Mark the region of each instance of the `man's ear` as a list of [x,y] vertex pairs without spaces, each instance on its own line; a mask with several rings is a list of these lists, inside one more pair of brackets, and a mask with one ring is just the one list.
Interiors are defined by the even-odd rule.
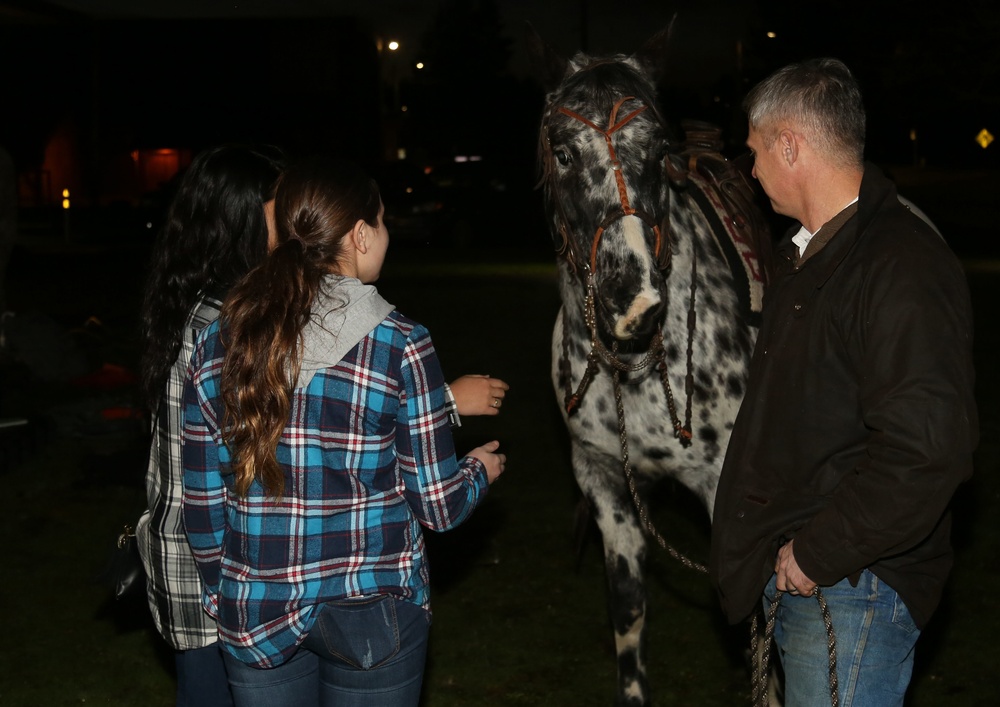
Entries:
[[368,225],[362,220],[358,220],[350,232],[349,236],[355,249],[359,252],[363,254],[367,253],[368,246],[367,241],[368,233],[367,235]]
[[779,132],[778,141],[782,159],[790,166],[797,160],[799,147],[797,137],[793,131],[788,129],[784,129]]

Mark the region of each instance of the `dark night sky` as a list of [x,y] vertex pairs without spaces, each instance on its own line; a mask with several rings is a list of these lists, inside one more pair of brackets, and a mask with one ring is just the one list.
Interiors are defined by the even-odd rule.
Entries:
[[[1000,163],[991,153],[986,156],[971,140],[984,126],[1000,136],[1000,4],[994,0],[954,0],[928,8],[917,2],[827,0],[825,3],[792,2],[791,0],[494,0],[510,54],[507,76],[527,82],[529,72],[523,48],[523,23],[529,22],[556,48],[568,54],[582,47],[594,53],[634,51],[677,12],[668,77],[670,87],[695,105],[710,105],[716,94],[732,100],[716,110],[732,115],[732,124],[740,123],[738,100],[749,85],[786,62],[819,55],[833,55],[845,60],[862,81],[870,116],[869,142],[894,153],[905,153],[911,128],[917,128],[933,159]],[[422,35],[433,26],[441,7],[458,0],[0,0],[0,30],[4,30],[4,7],[49,7],[79,13],[77,19],[90,23],[141,21],[153,26],[181,20],[213,20],[215,27],[226,33],[229,21],[244,28],[265,19],[309,21],[310,18],[356,17],[360,26],[377,37],[399,39],[403,48],[392,57],[402,77],[414,74],[412,65],[424,57],[420,53]],[[214,41],[202,31],[194,38],[181,30],[168,46],[149,45],[133,61],[148,61],[155,51],[182,64],[189,54],[208,51],[200,42]],[[485,96],[477,107],[475,79],[455,88],[454,101],[471,101],[477,109],[504,110],[504,106],[489,106]],[[215,71],[223,88],[240,67],[204,61],[197,70],[204,75]],[[273,72],[260,81],[286,80],[295,66],[295,57],[284,56],[285,74]],[[181,81],[172,89],[174,98],[182,98],[185,84]],[[225,41],[232,47],[237,30],[229,31]],[[263,35],[256,30],[245,34],[256,42]],[[305,115],[308,105],[294,108]]]
[[[678,16],[677,42],[698,50],[681,72],[686,76],[705,77],[724,64],[736,38],[777,29],[776,43],[799,48],[805,54],[811,48],[826,53],[853,53],[859,43],[884,46],[906,36],[925,42],[925,52],[961,55],[973,60],[968,44],[987,44],[1000,33],[1000,13],[994,0],[956,0],[932,6],[908,0],[827,0],[821,3],[798,0],[629,0],[622,2],[587,0],[494,0],[510,35],[516,37],[524,20],[533,23],[541,34],[567,50],[586,47],[595,51],[628,51],[669,21],[675,11]],[[89,16],[109,18],[230,18],[358,16],[367,20],[380,32],[413,41],[428,25],[442,0],[83,0],[52,0],[49,4],[78,11]],[[511,65],[515,71],[525,69],[518,54]],[[412,49],[414,42],[406,41],[403,49]]]
[[[821,3],[798,0],[629,0],[612,2],[591,0],[494,0],[513,50],[509,69],[520,76],[528,72],[521,39],[523,23],[529,21],[556,47],[568,53],[584,47],[594,52],[632,51],[677,13],[674,41],[677,60],[673,68],[674,81],[681,85],[707,85],[736,66],[736,40],[762,51],[760,71],[766,73],[782,63],[821,54],[843,57],[858,73],[882,79],[901,70],[892,59],[921,74],[920,78],[904,77],[917,91],[948,83],[961,101],[979,100],[996,106],[1000,72],[1000,4],[992,0],[952,0],[932,5],[908,0],[827,0]],[[100,18],[233,18],[358,16],[379,35],[398,38],[403,44],[400,54],[409,63],[417,60],[417,41],[445,0],[102,0],[54,0],[49,3]],[[763,40],[765,31],[777,31],[775,40]],[[992,97],[968,95],[988,89]],[[754,65],[743,68],[753,74]],[[939,100],[928,92],[928,100]]]
[[[632,0],[626,3],[585,0],[495,0],[514,49],[510,69],[520,75],[529,71],[520,41],[523,22],[529,22],[557,48],[570,52],[586,46],[593,52],[633,51],[654,32],[668,24],[675,11],[680,15],[677,37],[679,43],[698,44],[699,60],[688,63],[683,74],[686,80],[694,82],[709,80],[733,58],[735,40],[745,26],[755,3],[751,0],[701,0],[672,3],[661,0]],[[441,3],[429,0],[194,0],[55,0],[52,4],[95,17],[111,18],[182,19],[229,18],[233,19],[356,16],[368,22],[382,35],[400,39],[406,59],[418,59],[415,45]]]

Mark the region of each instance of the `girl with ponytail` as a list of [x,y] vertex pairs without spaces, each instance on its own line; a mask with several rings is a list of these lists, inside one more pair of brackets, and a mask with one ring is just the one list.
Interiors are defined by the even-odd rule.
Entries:
[[229,291],[219,321],[198,337],[185,393],[184,516],[188,536],[206,586],[205,607],[217,620],[236,705],[418,705],[430,621],[426,553],[421,527],[443,532],[467,520],[507,461],[494,440],[456,460],[441,368],[427,329],[394,309],[375,288],[389,242],[377,185],[353,164],[315,158],[292,167],[280,178],[275,197],[275,235],[270,256]]

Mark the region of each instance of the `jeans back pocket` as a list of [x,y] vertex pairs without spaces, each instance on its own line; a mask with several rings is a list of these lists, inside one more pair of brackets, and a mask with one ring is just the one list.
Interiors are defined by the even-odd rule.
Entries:
[[325,659],[344,663],[357,669],[368,670],[378,667],[395,656],[400,650],[399,629],[394,598],[387,595],[331,601],[321,606],[314,626],[303,643],[304,647]]

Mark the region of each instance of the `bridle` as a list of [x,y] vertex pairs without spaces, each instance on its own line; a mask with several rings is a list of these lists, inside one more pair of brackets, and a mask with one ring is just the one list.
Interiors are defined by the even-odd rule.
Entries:
[[[646,110],[648,106],[644,104],[629,113],[619,120],[618,115],[623,104],[628,101],[637,100],[634,96],[624,96],[613,105],[610,115],[607,128],[602,128],[587,118],[562,106],[551,108],[548,113],[556,112],[580,122],[599,133],[604,137],[616,182],[620,203],[611,209],[605,217],[598,225],[592,239],[589,258],[584,267],[589,269],[589,273],[592,277],[597,271],[597,254],[602,235],[611,224],[628,216],[634,216],[642,220],[654,233],[654,256],[660,270],[665,270],[669,267],[671,252],[669,240],[664,244],[660,226],[650,214],[631,205],[621,164],[613,144],[612,135]],[[566,219],[564,213],[560,213],[559,227],[563,242],[558,251],[566,256],[575,270],[578,259],[573,246],[573,241],[566,232]]]
[[612,141],[612,135],[646,110],[648,106],[643,104],[619,120],[618,115],[623,104],[628,101],[636,100],[634,96],[625,96],[617,101],[612,108],[607,128],[603,129],[585,117],[564,107],[557,107],[555,111],[582,123],[604,136],[616,182],[621,205],[612,209],[598,226],[592,240],[589,263],[591,273],[596,272],[596,257],[601,238],[605,230],[614,222],[628,216],[636,216],[645,222],[655,234],[654,255],[661,270],[669,265],[670,251],[669,242],[664,250],[664,255],[661,261],[662,238],[659,224],[646,212],[632,207],[629,200],[627,187],[618,157]]
[[[616,182],[620,203],[613,208],[598,225],[591,242],[589,258],[582,266],[586,276],[586,292],[584,318],[591,337],[591,346],[586,369],[574,393],[569,372],[568,333],[564,329],[562,365],[566,374],[567,387],[565,405],[568,414],[574,414],[597,369],[599,359],[611,368],[617,405],[626,476],[631,480],[619,378],[622,372],[639,372],[655,362],[664,388],[675,436],[685,448],[692,443],[691,405],[693,397],[693,370],[692,353],[695,325],[695,300],[697,261],[692,250],[691,294],[688,316],[687,373],[685,384],[687,399],[685,422],[680,422],[667,374],[666,360],[661,329],[655,332],[649,350],[640,361],[631,364],[623,362],[617,355],[617,341],[613,343],[610,351],[603,343],[598,332],[596,309],[597,252],[603,234],[612,223],[628,216],[637,216],[652,229],[654,236],[654,257],[660,270],[669,269],[672,251],[669,235],[669,221],[666,222],[668,238],[664,239],[659,224],[647,213],[632,206],[628,197],[628,189],[611,136],[649,108],[645,103],[619,119],[619,113],[624,103],[637,99],[633,96],[624,96],[613,104],[606,129],[583,116],[562,106],[550,107],[546,114],[559,113],[580,122],[604,136]],[[569,262],[574,273],[579,259],[575,253],[572,239],[566,232],[566,219],[560,203],[556,203],[560,212],[558,226],[563,242],[558,250]],[[547,159],[551,159],[551,145],[546,141]],[[667,172],[671,169],[667,158]],[[568,326],[564,316],[563,325]]]
[[[564,402],[567,415],[575,415],[601,360],[610,370],[615,400],[624,477],[641,525],[670,555],[686,566],[707,573],[707,568],[689,559],[668,543],[652,522],[641,498],[631,465],[620,374],[641,371],[651,366],[658,372],[664,392],[675,437],[684,449],[693,442],[692,405],[694,394],[693,346],[696,327],[697,251],[694,242],[691,246],[690,296],[687,317],[687,334],[685,386],[686,400],[684,422],[678,414],[668,374],[662,327],[657,327],[646,354],[637,363],[629,364],[619,359],[617,340],[613,341],[610,351],[601,340],[595,315],[597,254],[602,235],[611,223],[627,216],[636,216],[650,226],[655,236],[654,255],[659,269],[665,271],[670,267],[672,251],[672,235],[669,222],[670,203],[665,210],[663,231],[650,215],[631,206],[620,164],[611,136],[649,108],[645,103],[620,119],[618,115],[623,104],[636,98],[627,95],[615,103],[610,114],[607,128],[603,129],[588,119],[564,107],[551,105],[546,109],[540,150],[543,157],[543,181],[552,178],[552,148],[549,141],[547,123],[553,113],[559,113],[580,122],[604,136],[618,188],[620,204],[611,211],[598,226],[592,239],[589,259],[581,264],[586,276],[586,292],[584,318],[591,340],[586,367],[577,388],[573,390],[569,345],[570,333],[566,314],[562,318],[562,350],[559,366],[566,387]],[[561,200],[553,199],[558,216],[556,226],[563,243],[556,247],[558,254],[565,259],[573,275],[578,278],[577,265],[580,260],[574,249],[574,240],[567,232],[565,213]],[[663,166],[665,175],[673,184],[684,186],[686,174],[675,166],[667,154]],[[603,63],[598,61],[584,69]]]

